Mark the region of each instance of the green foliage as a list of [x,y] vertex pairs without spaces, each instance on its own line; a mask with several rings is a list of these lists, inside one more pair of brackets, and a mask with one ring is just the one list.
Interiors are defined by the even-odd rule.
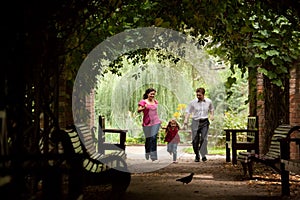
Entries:
[[[208,151],[209,155],[225,155],[226,153],[225,147],[208,147]],[[194,154],[193,148],[191,147],[187,147],[182,150],[186,153],[193,154]]]
[[130,137],[130,136],[126,138],[126,145],[131,145],[144,144],[145,142],[145,137],[141,135],[142,136],[136,137]]
[[[40,44],[44,43],[56,50],[55,56],[59,57],[61,62],[66,62],[62,64],[73,72],[73,79],[81,63],[92,49],[107,38],[130,28],[155,26],[174,29],[197,37],[200,35],[198,46],[206,45],[212,48],[211,52],[230,62],[232,66],[237,65],[244,73],[248,67],[264,68],[263,73],[273,81],[276,85],[281,86],[284,78],[288,78],[288,69],[299,57],[300,53],[299,42],[300,38],[299,13],[297,9],[300,1],[274,1],[270,0],[262,1],[236,0],[210,1],[212,0],[190,1],[137,0],[119,1],[109,1],[101,2],[92,0],[80,1],[68,1],[64,0],[59,2],[53,1],[47,1],[36,5],[26,4],[25,13],[33,13],[25,17],[27,39],[34,38],[34,32],[29,29],[36,30],[36,26],[42,29],[37,32],[47,33],[47,37],[40,37],[47,41],[36,41]],[[120,66],[116,65],[110,69],[112,73],[117,73]],[[30,40],[25,43],[30,45]],[[91,80],[94,84],[97,80]],[[40,12],[46,10],[48,12]]]
[[[17,100],[13,94],[6,99],[12,99],[20,102],[8,102],[7,107],[16,108],[26,106],[22,100],[25,96],[34,99],[37,120],[42,112],[47,116],[51,116],[48,122],[59,121],[54,115],[58,115],[57,103],[53,101],[53,94],[58,94],[57,80],[61,77],[53,75],[62,72],[70,84],[67,92],[70,94],[72,90],[72,83],[75,79],[80,65],[92,49],[107,38],[132,28],[155,26],[173,29],[199,38],[197,44],[200,49],[204,46],[211,49],[210,53],[219,56],[221,60],[229,61],[232,72],[235,67],[239,68],[242,74],[247,73],[248,69],[254,69],[262,73],[276,85],[282,87],[285,81],[289,76],[289,70],[299,58],[300,50],[299,1],[283,0],[276,1],[272,0],[259,1],[251,0],[175,0],[171,1],[159,0],[130,0],[126,1],[116,0],[106,1],[84,0],[65,0],[57,1],[48,0],[44,1],[29,1],[24,4],[24,12],[16,12],[25,14],[16,20],[22,21],[23,28],[15,28],[16,21],[6,23],[4,30],[12,34],[7,37],[9,46],[8,51],[14,55],[26,49],[26,60],[21,65],[18,59],[7,59],[10,67],[16,70],[20,75],[19,79],[25,81],[18,85],[18,94],[24,94]],[[233,105],[235,101],[241,102],[244,97],[235,85],[239,79],[230,75],[226,84],[230,89],[228,93],[236,96],[232,102],[227,104],[231,121],[235,119],[234,115],[245,108]],[[92,77],[82,74],[80,78],[88,80],[88,84],[84,85],[73,93],[82,100],[98,82],[97,77]],[[116,62],[109,66],[108,71],[120,75],[120,69],[124,67]],[[137,66],[147,55],[146,50],[141,50],[135,58]],[[82,110],[75,110],[73,115],[88,115]],[[2,91],[9,90],[11,83],[9,79]],[[75,108],[84,107],[84,101],[78,101],[79,105],[74,105]],[[31,95],[24,88],[36,88]],[[180,58],[175,57],[171,60],[177,65]],[[158,39],[156,44],[165,45],[162,41]],[[217,97],[217,93],[211,92],[211,97]],[[39,122],[33,128],[39,131]],[[188,75],[193,78],[193,71],[191,70]],[[15,77],[15,73],[10,73],[8,77]],[[136,80],[139,74],[138,73],[131,79]],[[95,69],[94,74],[103,74]],[[109,115],[109,110],[104,110],[105,114]],[[140,69],[145,70],[144,66],[140,64]],[[28,119],[29,124],[34,121]],[[65,112],[70,112],[68,107]],[[137,52],[131,52],[133,56]],[[134,120],[140,120],[137,116]],[[164,54],[162,58],[169,55]],[[19,40],[24,46],[20,45]]]
[[[228,94],[231,94],[227,97],[226,101],[226,107],[225,111],[221,117],[222,119],[222,124],[212,124],[211,129],[214,130],[218,130],[220,133],[217,135],[224,135],[223,129],[228,128],[232,128],[241,129],[246,128],[247,124],[247,116],[249,115],[248,92],[248,73],[243,74],[239,68],[236,66],[230,70],[223,70],[222,75],[223,78],[229,77],[230,79],[234,79],[230,86],[226,85],[226,89]],[[220,137],[216,146],[221,146],[225,144],[225,137],[221,138]],[[222,130],[218,129],[222,126]]]
[[[102,41],[127,29],[152,26],[170,28],[198,38],[198,46],[210,48],[210,53],[219,56],[221,60],[229,61],[232,71],[236,65],[242,73],[246,73],[248,68],[256,68],[278,86],[283,86],[283,81],[289,77],[289,68],[299,58],[300,52],[299,42],[300,38],[299,14],[296,8],[300,6],[298,1],[259,1],[235,0],[213,1],[209,0],[193,1],[134,0],[124,1],[110,1],[102,2],[90,0],[84,1],[47,1],[34,6],[26,3],[25,13],[33,13],[25,17],[26,28],[25,32],[26,45],[34,49],[44,44],[42,49],[53,50],[43,52],[44,59],[37,59],[46,63],[37,63],[34,67],[30,62],[25,65],[32,67],[37,71],[51,65],[58,65],[66,68],[68,80],[74,80],[80,65],[92,49]],[[150,51],[146,49],[142,49],[137,52],[128,52],[128,59],[133,59],[133,63],[137,65],[144,61]],[[88,79],[89,83],[76,91],[80,97],[84,97],[97,83],[97,79],[83,74],[81,78]],[[106,70],[120,76],[120,70],[123,66],[116,60]],[[168,58],[177,64],[180,58],[162,53],[161,60]],[[230,76],[226,84],[228,88],[233,86],[237,79]],[[158,38],[154,41],[163,47],[164,43]],[[35,45],[30,46],[31,40],[36,41]],[[235,91],[229,90],[228,94],[235,94]],[[131,78],[138,79],[138,73]],[[41,33],[37,39],[35,33]],[[36,55],[40,54],[40,50],[36,50]],[[96,75],[104,72],[95,71]],[[141,69],[145,69],[143,65],[140,65]],[[41,10],[48,10],[42,13]],[[37,31],[38,26],[41,30]],[[81,113],[85,111],[77,111]]]
[[[127,86],[136,82],[130,79],[126,82],[122,80],[132,76],[129,72],[136,73],[134,65],[128,59],[126,62],[126,67],[121,69],[121,71],[124,77],[116,77],[116,74],[107,73],[105,77],[101,77],[101,83],[96,93],[96,114],[106,116],[107,127],[118,127],[121,125],[113,119],[122,111],[117,109],[117,113],[112,112],[112,104],[115,100],[112,97],[118,82],[122,82],[122,90],[127,91],[126,95],[131,94],[125,98],[129,98],[129,106],[124,109],[130,111],[130,117],[133,121],[129,125],[137,124],[138,133],[136,133],[129,131],[128,136],[130,143],[135,142],[139,142],[143,143],[143,134],[141,130],[142,114],[136,112],[137,106],[137,102],[141,99],[145,89],[151,86],[158,90],[156,98],[160,101],[160,116],[162,120],[162,127],[166,126],[168,120],[174,117],[178,119],[179,123],[182,124],[186,104],[179,102],[175,94],[171,92],[170,88],[166,88],[159,85],[139,85],[133,84],[133,93],[129,92]],[[236,66],[234,74],[228,67],[219,71],[222,78],[222,81],[211,90],[208,90],[206,95],[213,100],[215,107],[215,119],[210,126],[210,134],[213,138],[210,143],[215,146],[219,146],[224,143],[223,130],[224,127],[231,128],[240,128],[246,126],[246,118],[248,114],[248,106],[247,102],[248,92],[246,74],[242,79],[242,73]],[[225,100],[225,93],[221,89],[228,75],[237,80],[230,89],[233,93],[229,98]],[[186,81],[194,81],[188,77],[192,77],[190,68],[182,66],[175,66],[180,70],[182,74],[187,74]],[[159,133],[160,143],[164,143],[163,139],[165,134],[162,128]],[[154,59],[156,54],[152,54],[151,58],[147,59],[145,66],[149,64],[150,60]],[[204,85],[207,87],[204,82],[200,82],[196,81],[196,84],[190,83],[193,85]],[[189,137],[182,132],[183,138]],[[193,92],[189,100],[195,97]],[[118,99],[123,99],[123,97],[119,97]],[[222,112],[226,110],[226,114]],[[138,80],[142,78],[141,76]]]
[[229,70],[225,70],[221,71],[221,76],[223,77],[225,86],[226,88],[226,93],[229,94],[226,99],[226,112],[229,112],[234,114],[235,115],[239,113],[248,113],[248,105],[247,107],[248,99],[248,73],[243,74],[241,70],[236,66],[235,66]]
[[245,129],[247,125],[247,116],[245,112],[240,113],[226,112],[224,118],[224,128],[237,129]]
[[[216,14],[217,24],[218,28],[213,30],[209,35],[214,38],[211,44],[214,53],[219,55],[224,59],[229,60],[232,66],[237,65],[243,71],[248,67],[253,67],[257,68],[277,86],[283,86],[284,79],[289,78],[288,69],[299,57],[300,40],[299,33],[299,17],[295,10],[287,4],[285,6],[283,2],[272,2],[271,4],[255,1],[251,2],[245,1],[237,1],[231,4],[228,2],[224,3],[224,10]],[[230,13],[225,11],[233,9],[233,6],[237,6],[236,11]],[[236,80],[232,79],[228,79],[228,85],[232,84]],[[284,9],[280,7],[282,5]],[[213,45],[219,45],[214,47]]]
[[[180,1],[144,0],[140,1],[134,0],[127,1],[109,1],[101,4],[96,1],[87,1],[81,9],[76,10],[78,17],[74,26],[68,25],[68,32],[60,28],[59,36],[68,36],[65,45],[71,57],[66,66],[76,69],[88,53],[100,42],[111,36],[131,28],[154,26],[174,29],[198,38],[199,47],[205,46],[211,49],[209,53],[219,56],[221,60],[229,61],[231,68],[238,66],[242,73],[246,73],[248,68],[256,68],[278,86],[283,86],[284,79],[289,78],[289,68],[300,56],[300,38],[299,13],[295,9],[300,2],[282,1],[258,1],[236,0],[213,1],[209,0],[193,1]],[[133,63],[136,64],[145,59],[150,50],[143,49],[128,53],[127,59],[133,59]],[[96,73],[105,73],[109,71],[115,74],[121,75],[120,70],[123,66],[121,61],[117,59],[111,63],[105,71]],[[236,79],[229,77],[226,83],[228,87],[235,83]],[[159,46],[165,44],[157,37],[155,41]],[[161,60],[173,55],[162,54]],[[175,57],[171,60],[176,64],[180,58]],[[91,87],[95,86],[96,80],[91,79]],[[133,76],[134,80],[139,77],[138,73]],[[79,8],[75,2],[72,8]],[[59,17],[63,12],[58,10]]]

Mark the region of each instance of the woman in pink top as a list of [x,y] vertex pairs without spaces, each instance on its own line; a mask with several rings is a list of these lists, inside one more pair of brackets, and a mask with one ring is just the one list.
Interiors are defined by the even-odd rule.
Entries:
[[158,159],[157,154],[157,136],[161,123],[160,118],[159,120],[157,109],[158,105],[158,101],[154,98],[156,93],[156,90],[152,88],[148,88],[145,92],[143,96],[143,99],[139,101],[138,106],[138,113],[143,112],[143,122],[142,124],[143,130],[145,137],[145,156],[148,161],[149,157],[153,161],[154,161]]

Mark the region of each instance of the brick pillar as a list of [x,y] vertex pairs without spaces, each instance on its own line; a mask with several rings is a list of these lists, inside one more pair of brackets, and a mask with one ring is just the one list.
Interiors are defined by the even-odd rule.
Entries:
[[299,66],[295,65],[290,71],[290,77],[291,75],[290,82],[290,91],[289,89],[290,96],[289,100],[290,98],[289,119],[290,123],[292,126],[296,125],[300,125],[300,71]]
[[69,83],[72,81],[68,80],[67,79],[67,74],[65,71],[60,75],[59,80],[59,112],[59,125],[61,129],[65,129],[68,125],[74,124],[73,120],[72,105],[72,96],[73,88],[71,84]]
[[61,129],[65,129],[66,127],[66,94],[66,81],[65,74],[64,72],[60,75],[59,82],[59,106],[58,104],[59,110],[59,126]]
[[263,75],[260,73],[258,73],[257,76],[257,85],[256,83],[257,91],[257,96],[256,94],[257,102],[257,112],[258,120],[259,138],[259,152],[264,154],[263,149],[265,143],[263,135],[265,131],[265,104],[263,97],[262,99],[264,92],[264,82]]
[[[295,65],[290,71],[290,76],[291,76],[289,84],[290,84],[290,88],[289,93],[290,97],[289,98],[290,103],[289,114],[289,119],[291,126],[300,125],[300,71],[299,66]],[[292,143],[290,146],[290,149],[291,155],[289,156],[293,159],[297,158],[298,159],[299,159],[299,155],[296,153],[299,152],[298,146]],[[298,137],[300,136],[298,132],[298,135],[294,134],[292,134],[292,137]]]
[[[290,145],[290,158],[293,159],[300,159],[300,158],[299,151],[300,153],[299,145],[296,145],[295,142],[291,142]],[[296,131],[291,134],[291,138],[300,138],[300,133]]]
[[86,98],[86,107],[89,112],[89,119],[88,123],[90,128],[94,126],[95,126],[95,104],[94,97],[95,99],[94,90],[92,90],[88,96]]

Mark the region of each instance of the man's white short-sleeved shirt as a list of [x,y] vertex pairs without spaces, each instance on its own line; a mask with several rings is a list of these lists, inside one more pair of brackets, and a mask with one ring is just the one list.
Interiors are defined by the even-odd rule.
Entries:
[[192,118],[195,120],[203,119],[208,118],[209,112],[213,111],[214,109],[214,107],[211,100],[208,98],[204,98],[204,100],[203,101],[199,101],[197,97],[196,99],[192,100],[187,107],[186,112],[186,113],[191,114],[192,114]]

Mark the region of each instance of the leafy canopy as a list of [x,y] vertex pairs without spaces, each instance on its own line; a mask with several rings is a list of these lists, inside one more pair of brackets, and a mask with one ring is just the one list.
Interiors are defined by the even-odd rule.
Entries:
[[[253,0],[175,0],[171,1],[159,0],[112,0],[108,1],[82,0],[65,0],[61,1],[47,1],[36,8],[39,12],[39,18],[29,18],[28,21],[47,22],[43,28],[55,31],[59,46],[58,53],[66,59],[66,66],[77,69],[87,55],[95,46],[109,37],[128,29],[153,26],[173,29],[196,37],[201,36],[196,45],[201,46],[205,45],[210,48],[210,53],[217,55],[223,60],[230,61],[233,73],[235,64],[244,74],[248,68],[254,68],[261,72],[277,85],[282,86],[283,80],[289,76],[289,68],[299,59],[300,51],[300,35],[299,13],[297,9],[300,5],[300,0],[267,0],[263,1]],[[117,73],[120,66],[116,63],[115,67],[111,68],[112,72]],[[28,5],[28,14],[34,9]],[[235,79],[228,79],[228,83],[233,83]],[[146,51],[141,51],[143,57]],[[40,11],[47,8],[47,12]],[[136,56],[139,52],[132,52]]]

